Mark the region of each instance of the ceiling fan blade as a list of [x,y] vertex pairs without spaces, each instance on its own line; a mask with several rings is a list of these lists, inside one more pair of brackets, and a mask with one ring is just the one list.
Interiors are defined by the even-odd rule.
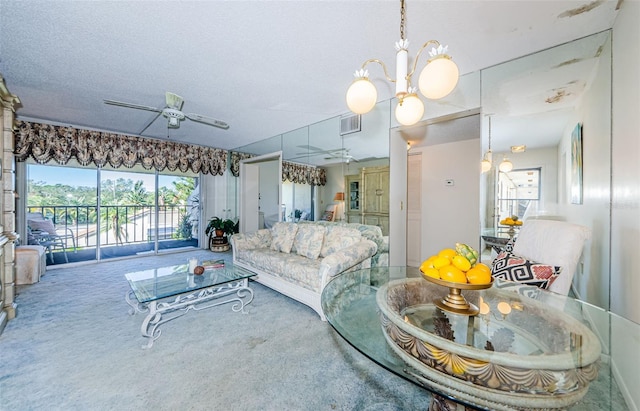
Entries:
[[175,94],[170,92],[166,92],[166,103],[167,107],[177,110],[181,110],[182,107],[184,102],[183,98]]
[[163,110],[153,107],[147,106],[129,103],[106,99],[102,101],[106,104],[122,107],[138,109],[161,113],[162,111]]
[[143,132],[146,131],[147,128],[151,126],[151,125],[162,113],[161,111],[157,113],[150,122],[148,122],[146,126],[137,134],[142,135]]
[[226,122],[208,117],[193,113],[185,114],[185,117],[191,120],[223,129],[228,130],[229,126]]

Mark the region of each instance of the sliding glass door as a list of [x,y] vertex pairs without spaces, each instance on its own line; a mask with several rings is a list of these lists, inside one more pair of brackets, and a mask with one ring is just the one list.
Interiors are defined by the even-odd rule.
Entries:
[[42,225],[33,221],[41,218],[53,224],[56,236],[64,236],[64,242],[55,240],[56,247],[50,247],[54,233],[47,237],[29,235],[29,242],[47,246],[51,264],[139,255],[188,247],[197,247],[200,215],[198,177],[187,175],[169,175],[140,170],[93,169],[78,167],[47,166],[31,164],[27,166],[27,229]]

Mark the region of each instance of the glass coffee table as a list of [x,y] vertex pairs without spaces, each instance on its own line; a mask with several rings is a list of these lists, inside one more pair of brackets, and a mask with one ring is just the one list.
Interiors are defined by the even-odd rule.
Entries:
[[132,315],[138,312],[147,314],[141,325],[142,336],[148,339],[147,344],[142,348],[150,348],[161,333],[158,326],[182,316],[192,310],[196,311],[228,303],[233,303],[231,307],[234,312],[244,312],[244,307],[253,301],[253,290],[249,287],[248,280],[256,274],[228,263],[224,267],[207,269],[200,275],[189,273],[187,264],[164,267],[124,274],[132,289],[125,295],[126,302],[132,307],[128,312]]
[[[344,339],[371,360],[398,375],[431,391],[434,398],[429,410],[467,409],[495,410],[531,409],[608,410],[626,408],[611,372],[607,347],[599,342],[608,340],[606,323],[608,314],[605,310],[533,287],[521,287],[518,294],[505,288],[513,284],[496,282],[490,289],[464,292],[466,299],[480,307],[480,314],[472,316],[442,311],[433,302],[448,295],[447,288],[425,281],[416,268],[383,267],[344,273],[334,278],[323,290],[321,302],[326,319]],[[602,330],[592,331],[593,320],[606,324]]]

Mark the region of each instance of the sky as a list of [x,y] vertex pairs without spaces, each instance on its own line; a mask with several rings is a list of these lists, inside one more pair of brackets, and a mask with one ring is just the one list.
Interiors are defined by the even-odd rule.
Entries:
[[[37,182],[42,181],[51,185],[59,184],[75,186],[96,187],[96,170],[76,168],[38,165],[28,165],[28,179]],[[114,180],[118,178],[130,179],[134,181],[142,180],[145,188],[149,191],[154,191],[155,178],[155,174],[135,173],[128,171],[119,171],[101,170],[101,176],[103,180],[108,179]],[[169,176],[161,176],[160,185],[172,186],[171,182],[177,180],[177,177]]]

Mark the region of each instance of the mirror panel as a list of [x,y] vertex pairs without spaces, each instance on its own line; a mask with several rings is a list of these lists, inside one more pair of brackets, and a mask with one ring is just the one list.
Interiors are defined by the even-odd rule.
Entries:
[[[609,253],[610,211],[611,89],[611,32],[606,31],[482,70],[481,74],[482,94],[482,152],[487,152],[490,142],[493,155],[493,168],[481,176],[481,223],[484,230],[498,230],[497,222],[502,218],[496,203],[498,174],[497,166],[506,157],[513,163],[513,169],[540,168],[540,201],[532,204],[524,213],[525,218],[552,218],[587,226],[593,232],[583,251],[582,261],[574,278],[574,286],[579,298],[601,307],[609,308]],[[576,162],[573,158],[572,133],[579,123],[582,128],[582,183],[583,201],[579,204],[572,203],[570,192],[572,185],[578,185]],[[515,145],[526,145],[524,153],[511,153],[511,147]]]

